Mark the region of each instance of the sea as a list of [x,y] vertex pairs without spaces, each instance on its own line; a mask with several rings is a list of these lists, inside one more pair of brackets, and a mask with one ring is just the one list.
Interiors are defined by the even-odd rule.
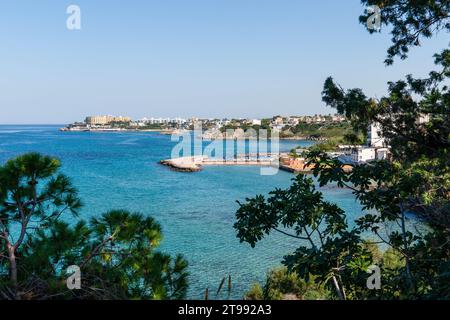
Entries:
[[[170,135],[164,135],[154,132],[61,132],[57,130],[64,125],[0,125],[0,164],[16,156],[29,152],[37,152],[59,158],[62,163],[62,172],[71,178],[84,204],[80,214],[81,219],[97,216],[112,209],[125,209],[154,217],[162,226],[164,239],[159,250],[173,255],[182,254],[189,262],[189,284],[188,299],[203,299],[206,288],[210,293],[210,298],[222,298],[241,299],[254,282],[264,282],[268,271],[281,265],[282,257],[292,252],[302,244],[301,240],[290,238],[280,234],[270,234],[253,248],[249,244],[240,242],[233,227],[238,202],[259,194],[266,195],[276,188],[287,188],[290,184],[294,174],[282,171],[272,175],[261,175],[260,168],[249,166],[217,166],[205,167],[201,172],[189,173],[177,172],[159,164],[160,160],[170,158],[173,148],[179,143],[172,140]],[[331,186],[320,188],[326,199],[336,203],[344,210],[350,223],[362,213],[361,207],[350,191]],[[288,151],[296,147],[307,147],[313,142],[297,140],[281,140],[280,151]],[[223,278],[231,276],[232,282],[231,295],[220,293],[217,297],[215,294]],[[66,215],[65,219],[75,222],[77,218]]]

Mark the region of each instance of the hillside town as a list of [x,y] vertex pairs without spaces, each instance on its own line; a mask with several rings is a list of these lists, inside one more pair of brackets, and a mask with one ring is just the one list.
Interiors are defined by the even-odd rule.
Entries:
[[161,130],[174,130],[172,129],[188,130],[193,129],[197,123],[201,123],[204,130],[210,130],[228,128],[235,128],[263,127],[267,129],[282,131],[291,127],[295,127],[301,123],[313,124],[341,123],[346,121],[345,117],[340,115],[330,115],[296,116],[282,116],[278,115],[271,118],[265,118],[261,119],[253,118],[235,118],[231,119],[225,118],[221,119],[217,118],[211,118],[203,119],[194,117],[187,119],[178,117],[174,118],[143,118],[134,120],[126,116],[119,116],[105,115],[89,116],[82,122],[76,122],[61,129],[63,131],[108,131],[113,130],[117,131],[136,130],[144,130],[150,128]]
[[[278,115],[271,118],[253,119],[208,119],[192,118],[188,119],[178,118],[145,118],[134,120],[126,116],[113,116],[109,115],[89,116],[82,122],[76,122],[65,127],[61,131],[97,131],[103,132],[116,131],[155,131],[164,134],[175,134],[185,130],[192,130],[201,123],[202,129],[202,138],[207,140],[222,139],[228,139],[232,140],[258,138],[250,135],[262,128],[268,131],[277,131],[281,139],[306,140],[312,140],[317,141],[316,145],[320,145],[326,141],[332,141],[332,150],[326,150],[329,155],[345,164],[352,165],[360,164],[376,160],[388,159],[390,153],[389,148],[385,140],[380,134],[379,127],[375,124],[370,125],[364,140],[358,144],[345,144],[345,134],[351,131],[351,125],[343,115],[334,115],[294,116],[282,116]],[[304,156],[306,149],[298,148],[288,153],[280,154],[280,168],[294,172],[309,172],[313,169],[308,167]]]

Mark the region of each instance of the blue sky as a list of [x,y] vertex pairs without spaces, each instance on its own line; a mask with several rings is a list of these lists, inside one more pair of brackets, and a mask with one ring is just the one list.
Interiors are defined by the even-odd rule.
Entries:
[[[364,8],[358,0],[337,1],[333,0],[306,1],[300,0],[135,0],[126,1],[100,0],[39,0],[17,0],[0,3],[0,123],[68,123],[92,114],[128,115],[134,118],[145,117],[192,117],[262,117],[277,114],[311,114],[333,112],[321,102],[321,92],[324,80],[331,75],[344,87],[361,87],[369,95],[381,97],[386,91],[386,81],[399,79],[410,73],[423,77],[432,67],[432,54],[448,45],[448,34],[441,34],[434,38],[423,42],[423,47],[414,50],[407,61],[397,61],[391,68],[383,65],[390,37],[385,29],[382,34],[370,35],[357,20]],[[80,5],[82,30],[69,32],[66,27],[66,7],[71,4]]]

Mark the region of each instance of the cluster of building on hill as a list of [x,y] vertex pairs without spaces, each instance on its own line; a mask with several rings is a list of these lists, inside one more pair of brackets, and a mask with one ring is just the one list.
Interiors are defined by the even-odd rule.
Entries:
[[282,130],[289,127],[294,127],[301,123],[312,124],[337,123],[346,121],[346,118],[344,116],[336,114],[334,115],[329,114],[329,115],[300,116],[288,116],[290,117],[277,116],[273,117],[270,122],[270,127],[273,129]]
[[235,119],[196,119],[197,121],[201,120],[207,129],[215,128],[218,129],[225,127],[242,128],[246,128],[254,126],[262,126],[266,128],[270,128],[272,130],[276,130],[280,131],[286,128],[294,127],[301,123],[305,123],[310,124],[314,123],[318,124],[329,123],[337,123],[346,121],[346,117],[339,115],[333,115],[328,115],[300,116],[282,116],[278,115],[271,118],[251,119],[241,119],[243,118]]
[[[267,130],[268,134],[275,131],[279,132],[279,136],[282,140],[286,138],[293,139],[308,139],[310,135],[302,132],[298,132],[297,125],[316,125],[325,127],[331,124],[335,125],[347,121],[345,117],[338,115],[316,115],[314,116],[275,116],[271,118],[255,119],[216,119],[202,120],[203,129],[207,129],[202,137],[209,139],[231,139],[254,138],[258,135],[260,129]],[[316,139],[320,140],[321,136]],[[248,129],[254,129],[253,131]],[[230,129],[233,131],[228,131]]]
[[[379,124],[371,124],[368,129],[367,142],[362,145],[337,145],[336,150],[327,152],[329,156],[340,161],[344,165],[343,169],[348,172],[351,171],[352,166],[369,162],[375,160],[379,160],[388,159],[390,155],[390,148],[387,144],[385,139],[381,136]],[[301,172],[306,173],[310,172],[314,169],[314,165],[308,165],[305,156],[309,149],[297,148],[290,154],[281,155],[280,160],[280,168],[292,172]]]
[[[365,145],[339,145],[336,153],[335,154],[340,161],[345,164],[359,164],[369,162],[373,160],[382,160],[389,159],[390,155],[390,147],[381,133],[381,129],[380,125],[376,123],[372,123],[369,127],[367,137],[367,141]],[[426,123],[430,120],[428,115],[422,115],[415,120],[417,123],[422,124]]]
[[343,163],[354,164],[358,164],[363,163],[374,160],[383,160],[388,159],[390,154],[389,147],[386,142],[385,138],[381,136],[380,129],[379,125],[375,124],[371,124],[368,130],[367,141],[365,145],[339,145],[338,150],[334,155]]
[[262,127],[267,129],[280,131],[286,128],[294,127],[301,123],[315,124],[332,123],[336,123],[346,121],[345,117],[338,115],[291,116],[275,116],[271,118],[257,119],[230,119],[226,118],[222,119],[212,118],[208,119],[192,118],[188,119],[178,118],[144,118],[133,121],[130,117],[122,116],[101,115],[99,116],[87,116],[83,122],[76,122],[67,126],[60,130],[67,131],[81,131],[104,130],[133,130],[156,129],[178,129],[193,130],[196,124],[201,123],[204,130],[222,130],[225,128],[231,128],[235,129],[239,128],[246,129],[250,127],[258,128]]
[[162,129],[179,128],[184,127],[188,120],[180,118],[153,118],[149,119],[145,118],[137,120],[133,120],[131,117],[123,116],[101,115],[95,116],[87,116],[83,122],[77,122],[70,124],[63,128],[61,128],[61,131],[122,131],[131,130]]
[[[337,159],[345,165],[356,165],[366,163],[375,160],[385,160],[390,158],[391,152],[391,148],[386,140],[382,135],[380,125],[377,123],[372,123],[368,128],[366,144],[356,145],[337,145],[337,149],[328,153],[331,157]],[[305,158],[302,156],[306,150],[304,149],[294,149],[295,156],[294,157],[287,155],[283,161],[287,166],[295,168],[305,166]],[[422,115],[416,120],[420,125],[429,121],[429,116],[425,115]]]

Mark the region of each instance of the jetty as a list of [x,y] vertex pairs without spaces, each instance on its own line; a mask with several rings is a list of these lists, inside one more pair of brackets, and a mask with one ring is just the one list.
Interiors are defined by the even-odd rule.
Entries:
[[201,170],[205,166],[278,166],[278,159],[279,155],[265,154],[254,155],[252,154],[245,154],[247,155],[242,155],[232,158],[212,158],[205,156],[196,156],[175,158],[160,161],[160,164],[168,166],[173,169],[182,172],[196,172]]
[[[160,161],[160,164],[165,165],[176,171],[183,172],[196,172],[201,171],[204,166],[268,166],[277,167],[281,170],[297,174],[311,174],[315,168],[315,164],[308,164],[304,158],[292,158],[285,154],[247,154],[243,155],[240,155],[234,158],[227,159],[217,158],[210,158],[206,156],[196,156],[175,158]],[[353,167],[349,165],[343,165],[342,168],[345,173],[349,173],[352,171]]]

